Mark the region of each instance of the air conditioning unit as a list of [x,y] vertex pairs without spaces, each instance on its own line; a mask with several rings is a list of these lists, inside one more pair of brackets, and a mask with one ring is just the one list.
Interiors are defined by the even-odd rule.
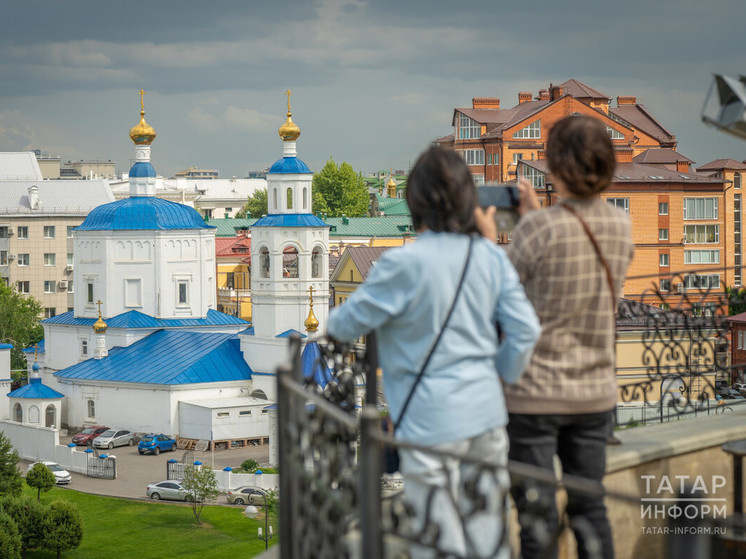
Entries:
[[14,229],[11,227],[9,227],[7,231],[7,234],[9,237],[14,235],[15,233]]
[[16,257],[16,255],[14,254],[9,254],[8,257],[9,260],[14,260]]
[[62,280],[58,282],[58,289],[61,290],[66,290],[67,288],[67,282],[66,280]]
[[679,293],[683,293],[684,291],[684,284],[681,282],[680,282],[676,284],[677,290]]
[[73,271],[74,267],[74,266],[70,264],[71,265],[66,265],[65,270],[69,273]]

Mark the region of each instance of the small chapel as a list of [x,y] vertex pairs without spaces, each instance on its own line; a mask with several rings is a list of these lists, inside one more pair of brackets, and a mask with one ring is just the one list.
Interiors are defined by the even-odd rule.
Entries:
[[[300,128],[293,122],[288,93],[287,120],[278,130],[283,144],[283,156],[271,166],[268,176],[268,214],[257,221],[251,231],[252,324],[216,310],[215,232],[192,207],[155,197],[156,172],[151,162],[151,147],[157,132],[145,119],[144,91],[140,91],[140,122],[128,134],[135,145],[135,162],[129,172],[130,197],[96,207],[74,231],[74,309],[43,321],[44,339],[35,352],[34,386],[45,386],[58,396],[60,423],[73,428],[99,424],[139,432],[161,432],[181,437],[207,439],[264,438],[269,435],[269,411],[276,396],[276,369],[288,356],[288,337],[293,333],[314,332],[328,317],[329,284],[328,279],[329,227],[311,212],[312,173],[296,152]],[[315,354],[319,350],[312,342],[303,351]]]

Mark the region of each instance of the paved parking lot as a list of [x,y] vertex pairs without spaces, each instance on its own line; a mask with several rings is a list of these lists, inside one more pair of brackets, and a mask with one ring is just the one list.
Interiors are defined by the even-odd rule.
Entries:
[[[137,446],[116,447],[108,453],[117,457],[117,480],[108,480],[89,477],[85,475],[72,472],[72,480],[68,488],[84,492],[109,496],[139,499],[146,499],[145,492],[147,484],[166,480],[166,462],[173,458],[181,460],[184,451],[163,452],[159,455],[138,455]],[[269,445],[208,452],[193,451],[194,459],[206,465],[214,465],[214,469],[221,470],[228,466],[236,468],[245,460],[253,459],[260,463],[266,463],[268,459]],[[60,436],[60,445],[67,445],[71,440],[71,436]],[[29,461],[22,461],[19,465],[24,475]],[[226,504],[225,497],[219,496],[217,503]]]

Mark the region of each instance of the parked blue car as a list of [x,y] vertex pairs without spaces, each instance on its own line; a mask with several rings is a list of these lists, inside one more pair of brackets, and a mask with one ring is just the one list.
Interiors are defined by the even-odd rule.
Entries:
[[177,448],[177,441],[168,436],[163,434],[149,434],[141,438],[138,447],[139,454],[151,453],[157,455],[162,451],[166,451],[168,450],[175,451]]

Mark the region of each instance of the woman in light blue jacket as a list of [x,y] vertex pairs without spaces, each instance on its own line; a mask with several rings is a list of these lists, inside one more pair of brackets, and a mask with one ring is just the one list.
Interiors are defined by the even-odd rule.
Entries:
[[[501,382],[515,383],[527,364],[540,331],[539,322],[514,269],[501,248],[477,234],[474,215],[477,203],[477,193],[470,171],[455,151],[432,147],[420,156],[408,179],[406,197],[418,236],[416,242],[387,251],[374,266],[365,283],[342,305],[331,312],[328,327],[330,337],[349,342],[376,329],[385,393],[398,439],[461,454],[463,460],[444,460],[420,450],[401,450],[400,455],[407,499],[414,505],[420,523],[425,520],[428,495],[435,494],[429,506],[430,521],[437,524],[441,535],[437,545],[441,550],[469,556],[498,556],[507,553],[507,544],[498,550],[507,484],[507,473],[490,486],[492,505],[463,526],[456,502],[463,501],[463,482],[474,469],[469,460],[486,460],[498,466],[507,466],[506,412]],[[432,354],[418,384],[416,380],[432,349]],[[495,323],[500,325],[503,336],[498,344]],[[413,556],[428,556],[424,550],[412,549]]]

